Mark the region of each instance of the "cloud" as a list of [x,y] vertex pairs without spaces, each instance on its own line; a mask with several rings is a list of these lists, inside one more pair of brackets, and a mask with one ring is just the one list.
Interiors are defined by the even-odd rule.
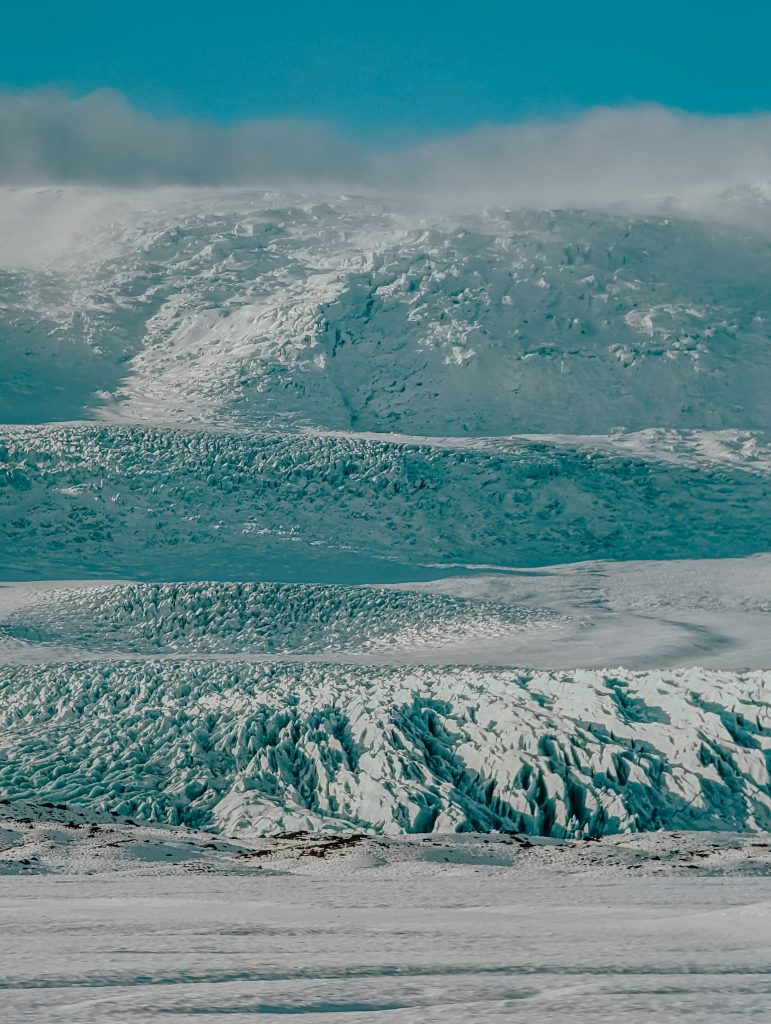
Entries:
[[291,188],[340,188],[389,193],[444,205],[606,206],[610,204],[652,205],[670,197],[687,206],[733,186],[754,185],[771,181],[771,115],[701,116],[653,106],[590,110],[567,120],[481,127],[461,135],[402,148],[379,150],[345,138],[319,123],[285,120],[253,121],[224,126],[202,121],[159,119],[133,109],[118,93],[98,92],[76,100],[58,92],[44,91],[19,94],[0,94],[0,181],[14,185],[80,183],[133,187],[153,185],[222,186],[254,185]]
[[208,122],[176,119],[161,120],[135,110],[116,92],[102,91],[74,100],[59,92],[43,91],[19,94],[0,94],[0,181],[14,185],[81,183],[123,186],[172,185],[208,186],[259,183],[309,184],[335,180],[344,170],[346,179],[365,178],[366,172],[360,164],[366,153],[318,124],[285,120],[240,123],[223,127]]
[[716,117],[692,115],[654,105],[616,109],[596,108],[567,121],[481,128],[457,137],[383,157],[386,178],[394,186],[449,196],[465,194],[470,200],[542,206],[587,205],[659,201],[670,196],[685,202],[698,200],[732,186],[757,184],[771,179],[771,115]]

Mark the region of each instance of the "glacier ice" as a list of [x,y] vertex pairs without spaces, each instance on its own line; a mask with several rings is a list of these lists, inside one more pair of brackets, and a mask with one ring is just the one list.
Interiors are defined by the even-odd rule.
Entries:
[[46,799],[160,821],[255,835],[280,830],[356,827],[387,833],[502,829],[557,836],[580,836],[639,829],[676,828],[752,830],[770,827],[771,680],[765,671],[742,674],[688,670],[641,673],[576,671],[559,673],[443,667],[431,668],[197,660],[181,662],[175,659],[89,662],[7,667],[2,671],[4,747],[0,783],[12,799]]
[[0,276],[0,786],[7,799],[65,801],[89,813],[108,812],[250,836],[291,829],[365,829],[377,833],[504,829],[562,837],[662,828],[761,830],[769,828],[768,552],[771,548],[771,367],[768,240],[761,230],[708,218],[593,211],[479,211],[440,218],[386,199],[241,192],[43,190],[0,191],[0,209],[12,204],[20,245],[3,247]]
[[243,579],[333,582],[377,582],[410,578],[415,569],[441,563],[534,566],[592,559],[728,558],[765,551],[771,547],[771,498],[768,463],[755,457],[758,445],[728,460],[661,457],[656,451],[593,443],[514,438],[483,446],[307,434],[205,432],[141,427],[41,425],[0,429],[0,535],[4,542],[3,573],[6,579],[64,578]]
[[17,640],[96,651],[207,653],[271,653],[312,654],[350,650],[387,650],[391,647],[438,644],[522,631],[551,623],[556,617],[553,613],[517,607],[510,603],[372,587],[255,583],[210,583],[99,585],[82,590],[51,589],[38,601],[11,614],[0,625],[0,633]]

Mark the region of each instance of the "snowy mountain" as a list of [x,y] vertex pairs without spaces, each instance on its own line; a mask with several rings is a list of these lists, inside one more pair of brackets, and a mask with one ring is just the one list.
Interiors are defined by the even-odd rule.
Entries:
[[439,216],[387,199],[232,191],[118,191],[74,189],[3,190],[0,199],[0,676],[3,692],[0,786],[9,799],[61,801],[84,809],[249,836],[296,828],[363,829],[378,833],[505,829],[563,837],[657,828],[758,830],[769,828],[769,646],[771,519],[771,238],[764,219],[725,216],[725,196],[710,214],[491,210]]
[[98,418],[199,425],[262,426],[267,423],[431,435],[539,433],[604,433],[617,428],[766,429],[771,418],[769,346],[771,239],[741,227],[660,216],[637,217],[572,211],[541,213],[493,211],[462,218],[429,220],[393,204],[349,198],[326,201],[261,193],[84,195],[77,191],[5,194],[0,215],[13,211],[36,242],[0,254],[0,305],[3,315],[1,419],[9,423]]

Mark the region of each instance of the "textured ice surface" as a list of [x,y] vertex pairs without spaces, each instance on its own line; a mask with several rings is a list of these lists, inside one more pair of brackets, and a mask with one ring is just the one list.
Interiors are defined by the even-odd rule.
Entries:
[[749,459],[681,461],[599,445],[512,439],[477,447],[328,436],[194,432],[137,428],[40,426],[4,428],[0,434],[0,536],[3,578],[143,577],[154,579],[249,579],[383,583],[389,578],[414,579],[414,567],[434,563],[536,566],[588,559],[729,557],[764,551],[771,547],[771,494],[768,468]]
[[39,663],[78,658],[110,658],[121,652],[182,657],[212,653],[251,660],[298,657],[375,664],[476,664],[549,668],[601,668],[614,663],[637,669],[685,666],[731,669],[765,668],[771,661],[771,561],[766,554],[748,558],[641,562],[589,562],[533,569],[455,573],[431,580],[375,587],[340,585],[220,583],[127,584],[99,581],[0,584],[0,658],[18,663]]
[[327,651],[378,650],[460,642],[522,631],[553,623],[558,617],[547,610],[518,608],[511,603],[371,587],[283,584],[194,583],[190,584],[146,584],[94,586],[82,589],[52,589],[0,622],[0,634],[28,642],[98,651],[206,653],[277,653],[312,654]]
[[61,801],[143,818],[252,834],[295,828],[360,827],[388,833],[504,829],[547,835],[589,835],[649,828],[764,829],[771,825],[768,762],[771,751],[770,682],[768,673],[717,673],[700,670],[642,673],[581,671],[554,673],[462,668],[396,668],[344,665],[142,660],[7,667],[2,671],[4,744],[0,783],[10,797]]
[[[47,190],[4,195],[0,206],[29,227],[18,249],[3,248],[0,290],[3,339],[0,450],[0,579],[72,581],[66,588],[4,589],[0,597],[5,727],[2,781],[14,795],[46,792],[151,818],[260,832],[297,823],[399,830],[507,827],[562,834],[657,826],[765,828],[768,802],[766,677],[740,670],[769,667],[767,553],[771,545],[767,241],[744,230],[689,221],[580,213],[479,213],[452,220],[427,220],[387,202],[243,193],[92,193]],[[691,676],[655,671],[680,664],[701,666]],[[111,579],[119,586],[78,587],[77,581]],[[606,670],[621,662],[646,674]]]

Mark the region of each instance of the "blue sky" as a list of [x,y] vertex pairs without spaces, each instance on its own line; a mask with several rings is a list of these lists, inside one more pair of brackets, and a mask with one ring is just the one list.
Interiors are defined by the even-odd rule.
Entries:
[[105,86],[121,91],[134,106],[160,116],[185,115],[225,122],[286,115],[327,121],[351,135],[404,141],[463,130],[481,122],[508,123],[526,118],[570,115],[588,107],[653,101],[691,111],[725,113],[771,109],[771,74],[767,71],[771,7],[761,3],[649,3],[563,2],[393,3],[335,3],[157,2],[29,1],[3,11],[0,38],[0,86],[14,91],[54,84],[77,96]]

